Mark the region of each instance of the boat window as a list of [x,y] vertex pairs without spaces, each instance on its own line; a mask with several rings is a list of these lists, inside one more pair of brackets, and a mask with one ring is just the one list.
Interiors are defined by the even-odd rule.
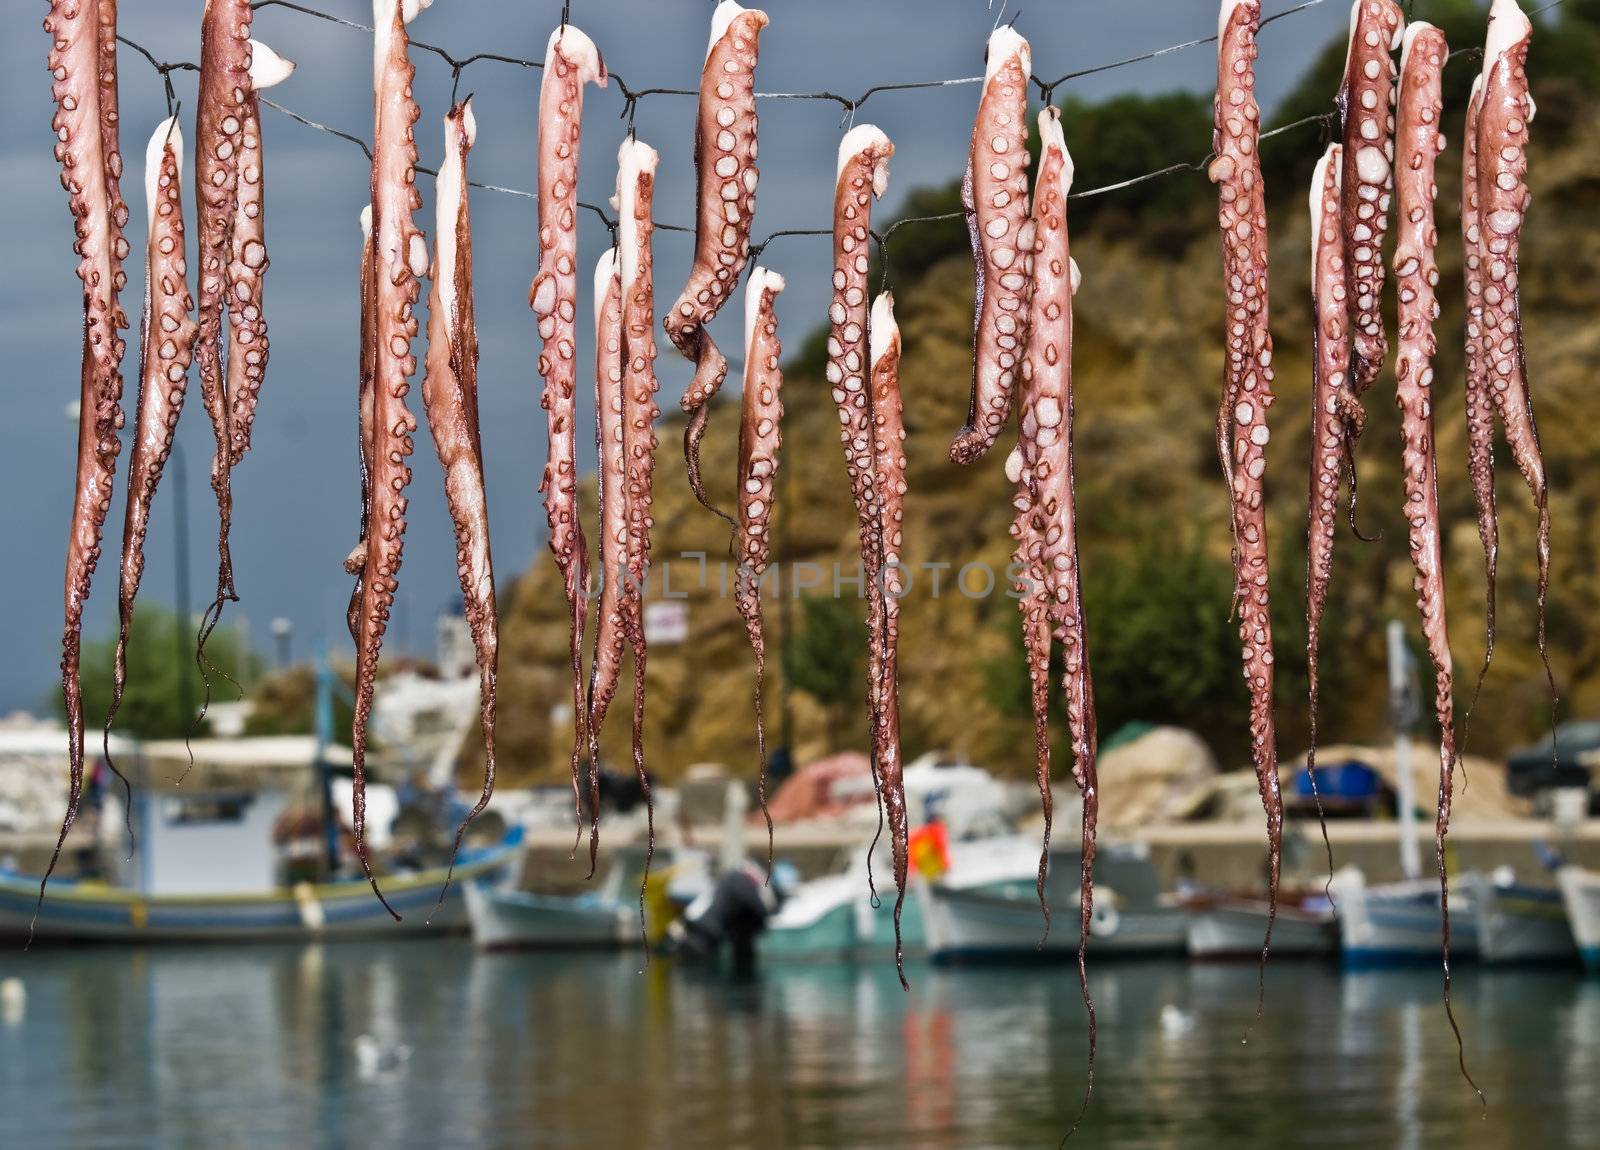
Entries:
[[164,804],[164,817],[168,825],[191,825],[215,823],[237,823],[245,820],[251,801],[251,795],[216,795],[198,796],[167,800]]

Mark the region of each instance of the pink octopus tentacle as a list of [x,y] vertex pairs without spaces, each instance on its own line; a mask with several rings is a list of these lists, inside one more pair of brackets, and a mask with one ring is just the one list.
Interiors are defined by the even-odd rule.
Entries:
[[477,135],[470,99],[453,107],[444,119],[445,154],[436,183],[435,255],[429,299],[428,342],[422,391],[425,410],[444,478],[445,494],[455,533],[457,571],[466,619],[473,639],[480,680],[480,722],[485,748],[484,776],[481,794],[458,828],[440,901],[448,890],[456,858],[471,822],[488,806],[494,792],[496,772],[495,718],[498,653],[497,611],[485,487],[478,404],[478,343],[472,275],[472,240],[467,188],[467,157]]
[[1442,70],[1450,52],[1442,32],[1431,24],[1416,22],[1406,32],[1402,56],[1397,143],[1397,241],[1393,267],[1398,301],[1397,402],[1402,414],[1403,474],[1415,590],[1425,638],[1435,674],[1435,710],[1440,730],[1440,765],[1435,843],[1440,886],[1445,1008],[1457,1040],[1462,1072],[1469,1080],[1451,1001],[1449,882],[1445,854],[1457,753],[1453,697],[1453,670],[1447,630],[1432,393],[1437,342],[1434,328],[1439,312],[1436,292],[1439,274],[1435,256],[1438,238],[1434,215],[1436,158],[1446,144],[1439,127],[1443,109]]
[[765,11],[744,8],[734,0],[722,0],[713,14],[707,54],[702,71],[696,130],[697,211],[694,261],[687,284],[663,319],[664,327],[674,346],[695,365],[695,374],[680,404],[690,416],[683,447],[691,488],[701,505],[733,524],[733,520],[710,502],[703,485],[699,451],[709,418],[709,406],[724,383],[729,365],[706,328],[732,295],[749,256],[749,239],[758,181],[758,120],[754,91],[754,73],[758,62],[760,32],[770,21]]
[[972,389],[967,422],[951,443],[950,458],[961,465],[974,462],[989,452],[1010,414],[1011,397],[1023,353],[1031,278],[1022,266],[1033,245],[1028,199],[1027,101],[1032,52],[1026,40],[1007,25],[993,31],[987,46],[986,75],[973,133],[962,199],[972,240],[977,281]]
[[746,288],[745,337],[745,373],[742,402],[738,470],[738,527],[735,539],[735,556],[738,566],[735,588],[735,602],[745,623],[755,662],[755,699],[757,743],[759,761],[758,794],[768,833],[768,871],[773,860],[773,826],[766,795],[768,765],[763,698],[765,650],[761,597],[762,578],[767,569],[771,551],[770,527],[781,444],[782,396],[781,347],[774,302],[786,285],[782,276],[758,265],[752,272]]
[[[129,209],[121,190],[124,163],[120,145],[119,81],[117,53],[118,0],[89,0],[97,5],[97,40],[98,54],[96,66],[101,136],[104,142],[102,157],[110,208],[112,287],[117,294],[126,289],[125,261],[130,251],[124,232],[129,220]],[[126,329],[129,323],[119,304],[118,315],[119,328]]]
[[1315,169],[1310,192],[1313,317],[1312,437],[1307,554],[1307,655],[1309,738],[1306,762],[1332,879],[1333,859],[1316,772],[1318,739],[1321,625],[1332,575],[1340,485],[1359,426],[1350,415],[1361,410],[1350,386],[1351,353],[1342,196],[1343,145],[1331,143]]
[[248,451],[261,386],[265,378],[269,348],[263,296],[265,274],[268,267],[264,225],[264,176],[258,91],[279,84],[291,74],[295,66],[260,41],[250,43],[250,84],[243,103],[236,158],[236,200],[225,275],[225,286],[229,328],[225,386],[229,424],[229,467],[236,466]]
[[374,469],[373,451],[375,443],[374,420],[376,294],[374,245],[372,231],[372,209],[370,204],[360,212],[360,224],[363,236],[360,275],[359,371],[358,376],[358,459],[360,482],[360,521],[358,542],[344,561],[344,568],[356,581],[347,607],[346,622],[353,642],[359,642],[361,604],[367,553],[369,544],[369,518],[371,507],[371,479]]
[[[859,125],[848,131],[840,144],[833,215],[834,264],[825,375],[838,411],[847,473],[856,512],[864,586],[874,591],[879,585],[880,558],[879,521],[873,466],[870,399],[867,283],[872,202],[888,189],[888,164],[895,146],[876,125]],[[882,814],[886,794],[877,743],[881,674],[879,646],[881,607],[877,594],[868,594],[868,700],[872,741],[871,768]]]
[[647,853],[640,893],[642,933],[644,929],[643,902],[654,849],[654,808],[651,782],[646,768],[643,745],[646,657],[643,605],[651,542],[656,437],[657,393],[653,256],[653,197],[659,157],[655,149],[631,137],[619,149],[618,223],[624,344],[624,415],[628,577],[624,592],[624,627],[634,658],[635,673],[632,748],[635,771],[645,800],[647,819]]
[[76,273],[82,284],[84,315],[76,479],[65,566],[62,686],[69,737],[69,794],[61,829],[40,890],[40,899],[77,815],[82,789],[84,759],[80,656],[83,611],[100,553],[103,526],[110,509],[119,444],[117,432],[123,424],[121,362],[126,346],[118,331],[127,326],[118,298],[127,241],[120,234],[116,175],[121,169],[114,107],[105,108],[106,89],[115,87],[114,54],[109,85],[105,81],[102,22],[108,10],[85,0],[54,0],[43,23],[50,42],[48,61],[56,110],[51,123],[57,138],[55,152],[74,221]]
[[1231,401],[1232,500],[1235,547],[1236,588],[1244,671],[1251,698],[1250,721],[1252,756],[1267,822],[1269,912],[1262,952],[1263,972],[1275,923],[1281,863],[1282,808],[1273,711],[1274,664],[1270,610],[1268,546],[1264,492],[1265,448],[1270,436],[1265,415],[1274,398],[1268,299],[1269,256],[1264,187],[1258,153],[1260,115],[1255,96],[1254,62],[1258,54],[1259,0],[1222,0],[1219,45],[1219,83],[1215,109],[1214,159],[1208,174],[1219,190],[1219,216],[1227,297],[1227,337],[1224,393]]
[[624,352],[621,281],[616,248],[606,250],[597,263],[594,288],[596,327],[595,393],[597,416],[601,582],[586,710],[590,757],[589,788],[591,811],[590,839],[591,873],[597,862],[597,823],[599,775],[599,734],[619,682],[626,640],[624,595],[628,571],[628,532],[623,365]]
[[1556,705],[1556,688],[1548,657],[1546,611],[1550,564],[1550,524],[1547,480],[1527,376],[1520,305],[1519,238],[1533,196],[1527,184],[1529,133],[1536,109],[1529,87],[1526,66],[1533,24],[1513,0],[1496,0],[1491,8],[1482,75],[1482,101],[1477,146],[1483,302],[1481,321],[1483,371],[1512,456],[1532,496],[1538,518],[1537,644],[1550,689],[1553,713]]
[[[1087,948],[1093,912],[1093,877],[1098,809],[1097,752],[1098,740],[1087,646],[1076,531],[1075,478],[1073,451],[1074,402],[1072,369],[1073,301],[1081,277],[1069,251],[1068,198],[1075,169],[1062,132],[1059,108],[1048,107],[1039,114],[1041,157],[1033,204],[1035,240],[1028,348],[1023,368],[1027,399],[1019,407],[1019,429],[1032,484],[1049,625],[1063,652],[1063,682],[1075,777],[1082,801],[1078,970],[1080,989],[1089,1024],[1089,1060],[1084,1106],[1092,1095],[1098,1023],[1087,977]],[[1051,807],[1047,774],[1040,780],[1046,815],[1043,862],[1048,856]]]
[[210,694],[210,670],[203,653],[204,643],[227,601],[236,601],[230,541],[232,518],[231,467],[231,430],[223,348],[228,273],[238,197],[238,174],[250,84],[252,5],[246,0],[206,0],[202,18],[195,149],[198,251],[197,334],[194,357],[198,370],[202,400],[213,427],[216,443],[210,481],[218,504],[218,573],[215,599],[207,610],[196,649],[196,661],[205,677],[207,702]]
[[878,632],[872,642],[877,652],[878,706],[874,721],[876,751],[889,826],[897,894],[894,912],[896,968],[903,987],[907,987],[901,941],[901,918],[908,876],[908,823],[903,778],[898,681],[899,602],[902,595],[904,497],[907,491],[904,419],[900,385],[901,335],[894,317],[892,296],[886,292],[875,298],[870,314],[870,372],[869,431],[876,518],[877,568],[868,587],[869,598],[877,605]]
[[413,475],[406,459],[413,453],[416,422],[405,401],[417,364],[410,345],[419,328],[414,309],[420,295],[420,278],[428,272],[427,242],[413,219],[422,202],[414,183],[418,159],[413,127],[421,112],[411,94],[414,74],[404,16],[416,10],[404,0],[374,0],[374,67],[375,115],[371,188],[374,254],[373,450],[368,521],[369,532],[359,619],[353,733],[353,828],[356,850],[375,893],[398,922],[378,886],[365,843],[365,755],[378,659],[398,584],[408,503],[405,491]]
[[1365,394],[1382,370],[1387,348],[1382,312],[1384,277],[1382,248],[1387,229],[1393,186],[1396,74],[1393,52],[1399,45],[1405,22],[1400,4],[1392,0],[1356,0],[1351,15],[1349,49],[1338,103],[1344,119],[1341,188],[1351,352],[1351,390],[1357,398]]
[[1465,294],[1464,388],[1468,439],[1468,471],[1475,499],[1478,533],[1484,553],[1486,586],[1485,625],[1485,650],[1472,698],[1464,714],[1462,743],[1466,743],[1467,727],[1492,662],[1496,629],[1496,589],[1499,545],[1496,506],[1494,449],[1495,415],[1489,380],[1489,362],[1484,350],[1483,333],[1484,258],[1478,152],[1482,102],[1482,75],[1475,77],[1469,101],[1463,140],[1463,182],[1460,208]]
[[529,294],[542,345],[537,366],[545,384],[540,402],[547,415],[547,460],[540,485],[546,508],[550,547],[562,579],[570,615],[569,630],[574,719],[571,767],[575,814],[581,836],[582,820],[580,757],[585,744],[582,651],[587,611],[584,595],[588,580],[587,545],[578,512],[576,486],[576,403],[577,191],[584,84],[606,85],[607,73],[601,55],[590,38],[571,24],[564,24],[551,34],[547,49],[539,105],[538,158],[538,212],[539,268]]
[[183,136],[175,116],[159,122],[147,148],[145,182],[148,207],[147,277],[140,329],[140,388],[130,464],[121,561],[118,638],[115,656],[111,703],[105,721],[105,758],[111,763],[109,737],[122,700],[126,676],[126,652],[134,605],[145,566],[144,548],[154,497],[170,452],[186,394],[187,378],[197,329],[192,317],[193,301],[188,286],[181,190]]

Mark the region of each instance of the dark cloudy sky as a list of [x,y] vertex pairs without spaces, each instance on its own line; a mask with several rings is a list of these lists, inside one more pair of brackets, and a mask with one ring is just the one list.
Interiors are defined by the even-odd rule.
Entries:
[[[350,584],[339,565],[355,538],[358,492],[354,453],[358,212],[367,197],[368,172],[356,147],[294,123],[265,109],[269,270],[266,301],[273,351],[251,453],[235,474],[235,558],[242,603],[232,609],[264,648],[273,617],[292,619],[301,654],[318,634],[347,651],[342,615]],[[74,469],[75,433],[64,412],[78,390],[80,303],[68,216],[53,157],[41,2],[7,2],[0,45],[0,235],[0,325],[7,398],[0,424],[0,597],[7,607],[0,664],[0,710],[42,707],[58,671],[63,556]],[[544,433],[527,292],[534,268],[534,206],[529,200],[479,190],[473,198],[484,442],[495,552],[502,583],[543,552],[543,513],[536,487],[544,459]],[[757,84],[761,90],[859,92],[876,83],[979,75],[993,15],[986,0],[771,0]],[[1041,76],[1052,76],[1215,32],[1214,0],[1011,0]],[[572,17],[630,86],[694,87],[705,52],[710,0],[573,0]],[[277,7],[259,12],[254,34],[300,65],[272,97],[314,119],[369,136],[371,37]],[[763,173],[755,232],[827,225],[841,121],[835,104],[769,99],[761,104]],[[885,214],[894,212],[910,188],[955,178],[963,164],[977,86],[877,95],[857,117],[881,125],[897,144]],[[455,595],[452,540],[430,436],[419,431],[411,521],[392,642],[418,649],[430,642],[433,616]],[[485,62],[469,69],[461,90],[474,92],[480,139],[471,159],[475,179],[525,188],[533,186],[537,71]],[[170,467],[155,512],[143,598],[172,604],[174,499],[188,500],[196,606],[214,579],[215,509],[206,479],[212,437],[195,389],[178,435],[189,459],[187,491],[178,491]],[[561,9],[558,0],[438,0],[412,25],[412,35],[463,56],[479,50],[539,59]],[[160,80],[142,58],[122,50],[123,146],[132,211],[129,310],[136,314],[143,275],[142,165],[145,142],[164,110]],[[656,213],[663,222],[692,223],[694,99],[664,96],[641,103],[636,128],[662,155]],[[1259,83],[1269,109],[1347,19],[1345,0],[1329,0],[1265,29]],[[789,279],[779,316],[794,339],[825,319],[827,242],[802,237],[776,242],[764,259]],[[1092,98],[1123,91],[1211,90],[1215,49],[1204,46],[1072,83],[1071,90]],[[167,60],[195,60],[201,0],[123,0],[122,31]],[[582,198],[602,202],[612,191],[622,102],[615,89],[590,93],[583,148]],[[438,162],[451,76],[438,58],[418,53],[419,139],[425,164]],[[119,474],[117,501],[86,624],[91,636],[113,627],[123,487]],[[690,238],[657,233],[658,291],[670,299],[688,269]],[[674,401],[689,373],[665,345],[660,362],[665,401]],[[606,243],[603,227],[584,214],[580,261],[589,268]],[[363,0],[310,0],[311,5],[369,24],[372,8]],[[717,327],[719,343],[737,349],[741,308],[731,306]],[[186,132],[192,133],[194,74],[176,74]],[[1209,139],[1172,139],[1172,160],[1200,159]],[[432,232],[431,188],[424,179],[424,226]],[[1095,173],[1079,169],[1080,187],[1095,183]],[[1295,5],[1268,0],[1269,14]]]

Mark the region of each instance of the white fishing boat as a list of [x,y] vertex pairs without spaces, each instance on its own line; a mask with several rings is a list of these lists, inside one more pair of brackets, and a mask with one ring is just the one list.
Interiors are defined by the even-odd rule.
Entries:
[[528,892],[485,880],[466,885],[464,897],[474,945],[482,950],[604,948],[641,944],[636,896],[625,884],[628,868],[620,862],[613,866],[599,888],[571,897]]
[[1573,865],[1566,865],[1557,872],[1557,879],[1568,921],[1578,952],[1585,966],[1591,970],[1600,970],[1600,873]]
[[[1343,959],[1349,965],[1382,965],[1440,961],[1442,955],[1443,921],[1441,893],[1437,880],[1420,878],[1369,887],[1360,871],[1349,866],[1336,873],[1331,884],[1337,906]],[[1474,878],[1463,878],[1452,885],[1450,955],[1453,961],[1477,958],[1479,951],[1478,921],[1473,898]]]
[[[935,961],[1022,960],[1065,961],[1076,957],[1079,941],[1078,853],[1053,854],[1046,897],[1052,909],[1053,928],[1047,937],[1035,887],[1038,861],[1037,845],[1032,839],[1009,839],[1003,848],[997,843],[985,881],[970,871],[965,882],[945,879],[919,887],[928,955]],[[1185,942],[1185,913],[1176,900],[1161,893],[1159,877],[1142,845],[1103,844],[1094,864],[1096,875],[1088,951],[1092,955],[1147,955],[1182,952]]]
[[1560,888],[1519,882],[1509,867],[1492,874],[1472,876],[1468,883],[1477,930],[1480,959],[1489,963],[1530,963],[1571,961],[1578,952]]
[[[1199,959],[1259,958],[1262,951],[1270,911],[1265,897],[1217,892],[1196,894],[1185,897],[1187,948],[1191,957]],[[1338,952],[1339,938],[1333,905],[1322,891],[1311,893],[1284,892],[1280,897],[1271,937],[1271,954],[1274,958],[1326,956]]]

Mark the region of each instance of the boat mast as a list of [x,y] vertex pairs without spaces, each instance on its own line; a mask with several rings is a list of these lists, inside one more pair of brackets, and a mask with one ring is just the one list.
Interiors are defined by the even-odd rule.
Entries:
[[1419,719],[1420,703],[1415,664],[1406,644],[1404,626],[1397,618],[1388,622],[1386,630],[1391,723],[1394,729],[1397,779],[1396,805],[1399,824],[1399,844],[1400,864],[1406,879],[1413,880],[1421,877],[1421,860],[1414,797],[1414,783],[1411,766],[1411,732]]

